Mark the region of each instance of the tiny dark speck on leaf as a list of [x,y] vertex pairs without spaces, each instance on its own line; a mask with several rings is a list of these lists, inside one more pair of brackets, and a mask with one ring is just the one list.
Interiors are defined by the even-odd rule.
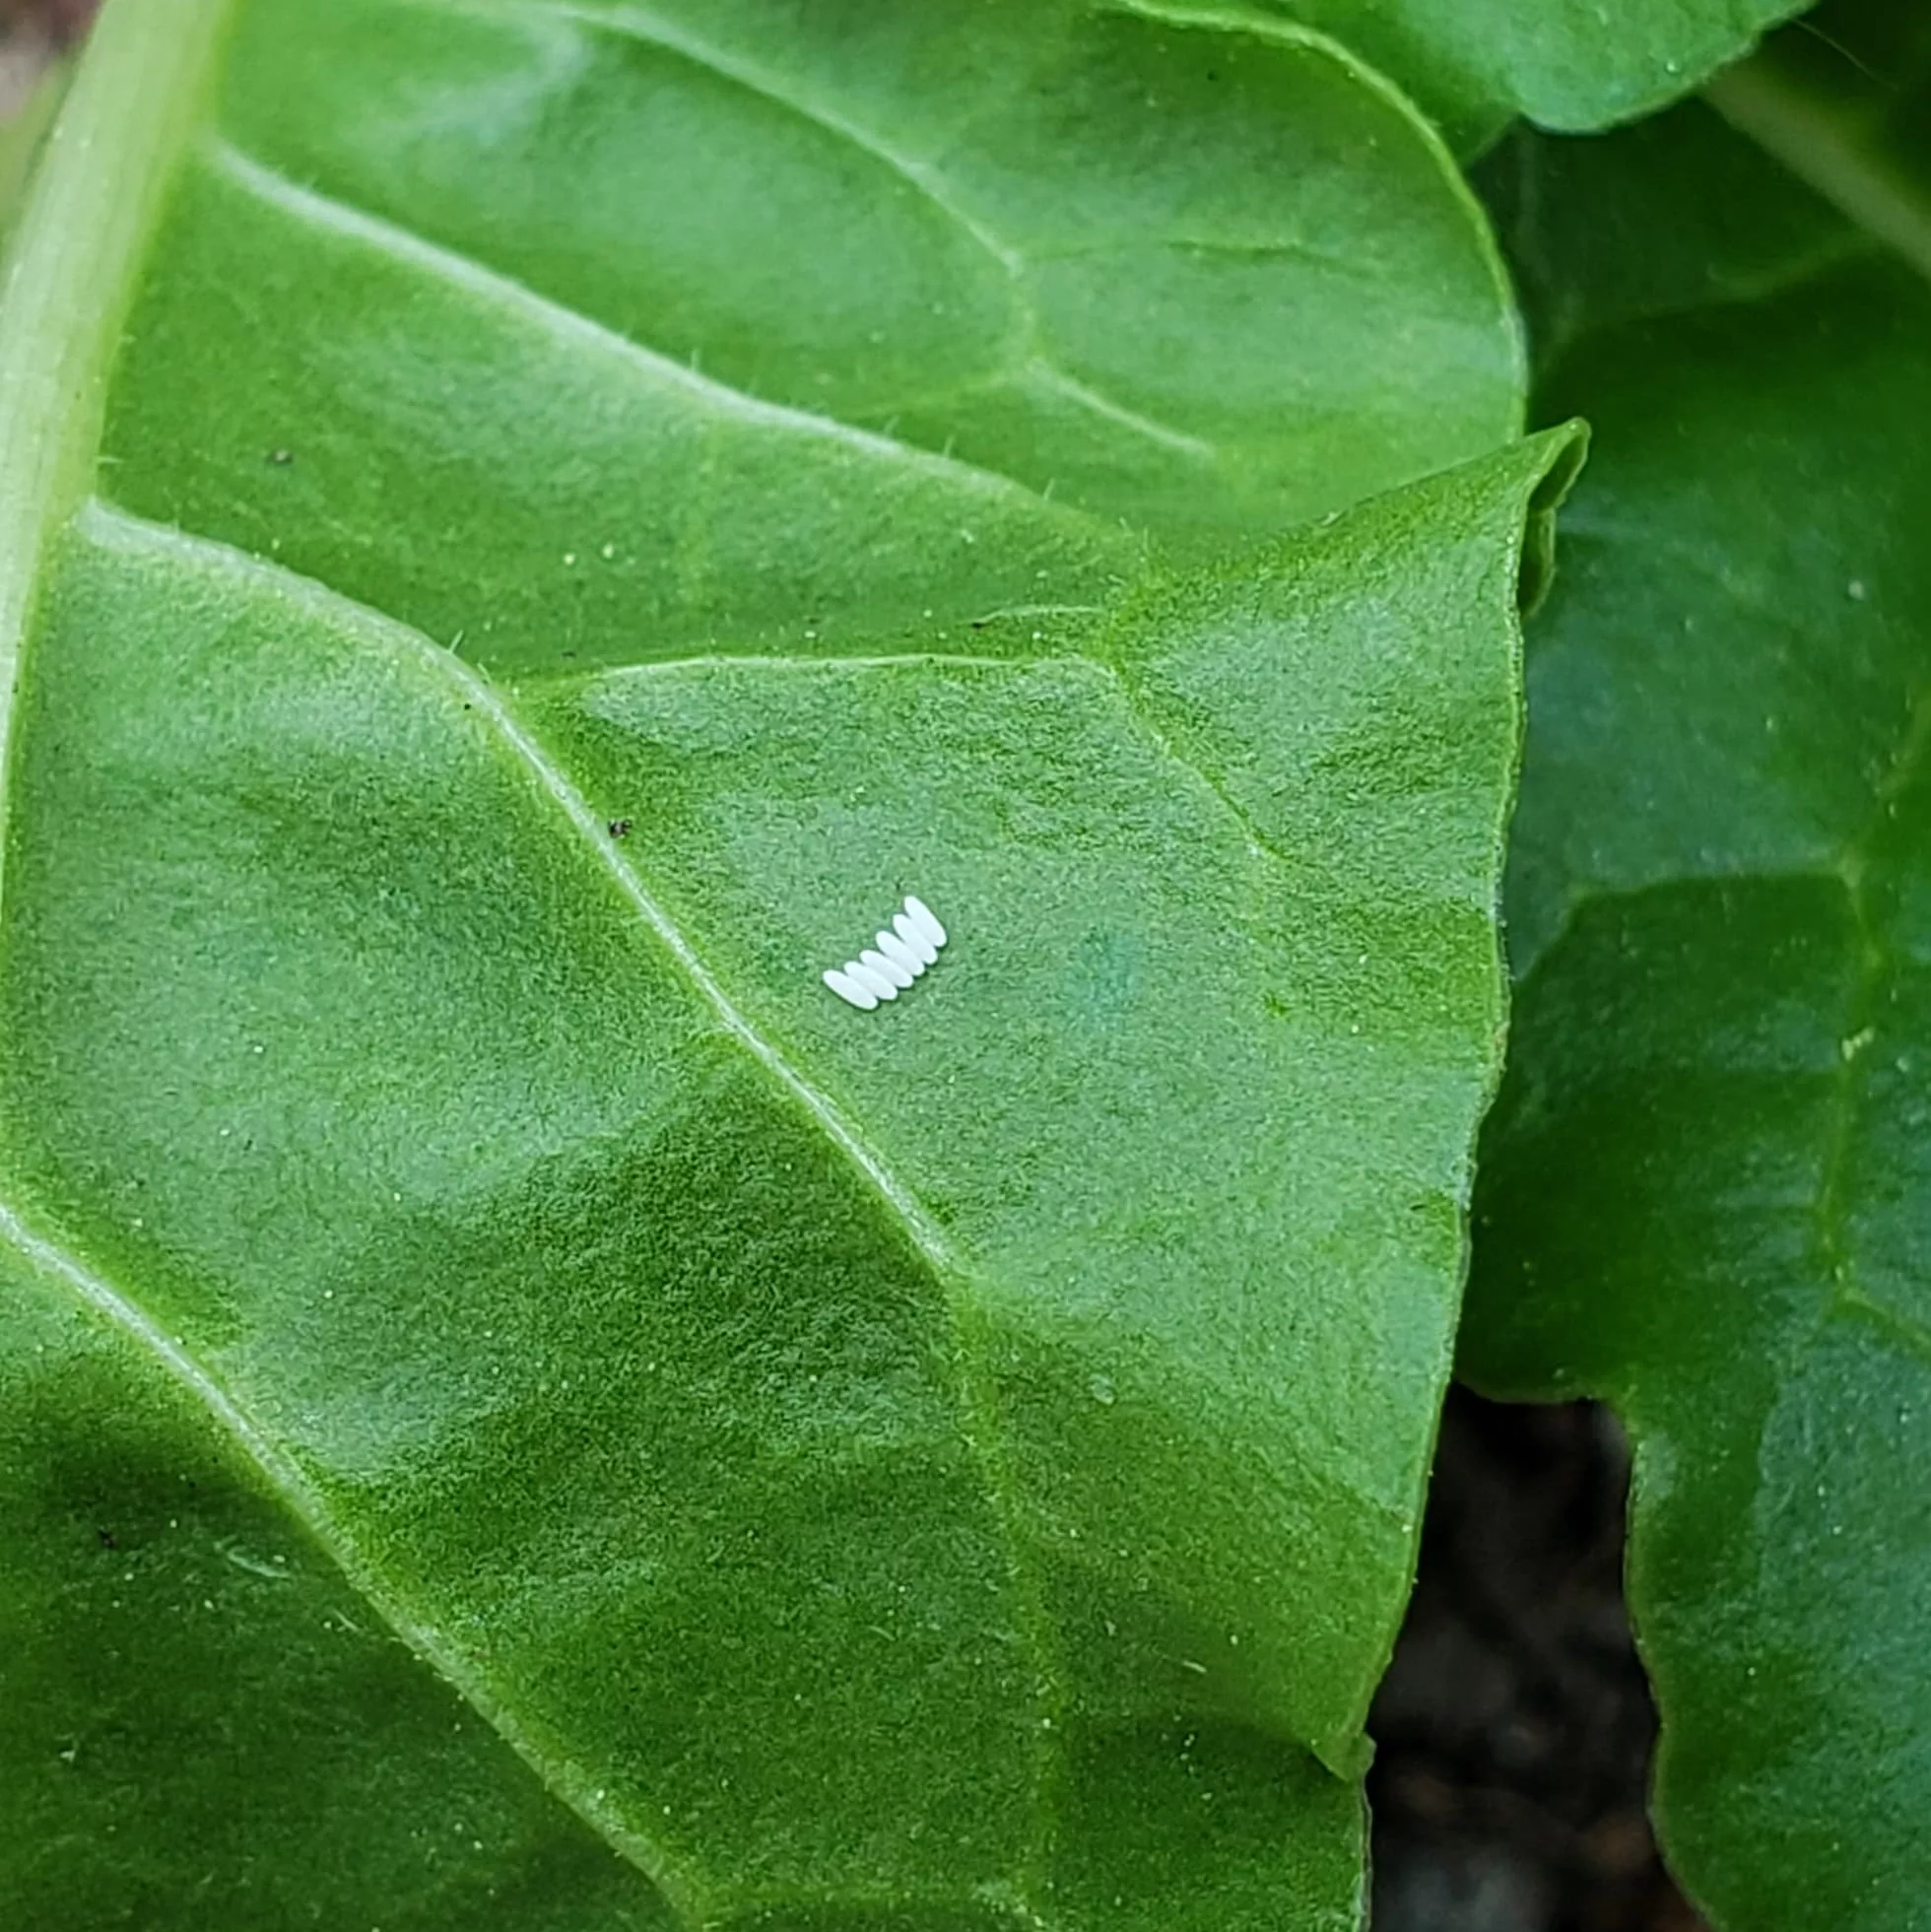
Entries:
[[293,452],[287,448],[276,448],[269,453],[268,460],[271,465],[278,467],[286,467],[291,465],[294,460]]
[[110,1529],[100,1527],[97,1531],[97,1535],[101,1548],[110,1551],[118,1550],[119,1546],[116,1536]]
[[629,818],[621,818],[608,821],[608,833],[614,838],[623,838],[632,831],[633,822]]

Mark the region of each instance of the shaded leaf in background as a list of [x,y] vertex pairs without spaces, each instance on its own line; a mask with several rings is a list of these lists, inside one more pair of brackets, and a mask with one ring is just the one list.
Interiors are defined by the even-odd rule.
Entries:
[[1519,4],[1509,0],[1269,0],[1281,11],[1345,40],[1401,82],[1465,154],[1481,150],[1511,118],[1522,117],[1553,130],[1583,131],[1605,127],[1658,109],[1695,90],[1718,68],[1748,52],[1756,35],[1800,10],[1793,0],[1619,0],[1618,5]]
[[1931,278],[1931,14],[1912,0],[1830,0],[1768,42],[1760,56],[1719,78],[1710,97],[1722,113],[1836,205],[1854,224],[1880,238]]
[[[152,0],[104,16],[0,321],[0,642],[23,653],[9,772],[0,1078],[8,1281],[9,1668],[0,1897],[26,1924],[257,1922],[299,1892],[344,1921],[466,1922],[853,1928],[1353,1926],[1360,1915],[1362,1716],[1399,1617],[1458,1289],[1472,1131],[1496,1072],[1501,1013],[1493,903],[1517,733],[1515,605],[1576,453],[1567,433],[1514,444],[1516,337],[1482,226],[1428,132],[1351,60],[1285,29],[1035,7],[977,37],[966,75],[932,8],[875,9],[814,38],[781,9],[706,9],[704,43],[636,9],[246,8],[218,86],[219,12]],[[859,1017],[817,983],[910,888],[954,927],[945,960],[901,1005]],[[370,1778],[369,1704],[386,1715],[383,1818],[328,1845],[332,1793]],[[1212,565],[1216,550],[1460,455],[1474,460]]]
[[1531,737],[1509,872],[1510,951],[1520,979],[1507,1080],[1485,1139],[1475,1273],[1459,1365],[1484,1390],[1513,1396],[1599,1393],[1614,1401],[1636,1442],[1629,1590],[1663,1717],[1655,1805],[1671,1863],[1726,1932],[1895,1932],[1931,1922],[1931,1304],[1925,1287],[1931,1108],[1931,797],[1924,764],[1931,668],[1931,481],[1922,454],[1931,406],[1931,289],[1698,106],[1602,143],[1526,140],[1495,163],[1524,279],[1552,329],[1542,410],[1588,409],[1600,454],[1565,529],[1565,568],[1530,641]]

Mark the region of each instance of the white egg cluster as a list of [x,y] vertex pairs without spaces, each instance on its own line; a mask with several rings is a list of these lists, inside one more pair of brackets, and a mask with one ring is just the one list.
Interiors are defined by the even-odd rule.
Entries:
[[828,969],[822,976],[825,984],[850,1005],[863,1011],[873,1010],[883,1001],[896,1000],[900,990],[907,988],[936,961],[939,949],[947,943],[946,929],[918,898],[907,895],[901,911],[894,915],[891,928],[878,931],[875,948],[867,948],[840,968]]

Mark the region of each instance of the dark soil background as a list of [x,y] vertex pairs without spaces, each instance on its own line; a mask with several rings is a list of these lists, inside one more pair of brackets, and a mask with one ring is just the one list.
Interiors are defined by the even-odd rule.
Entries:
[[[1628,1455],[1612,1417],[1592,1404],[1531,1407],[1492,1405],[1457,1387],[1446,1404],[1413,1606],[1370,1722],[1378,1755],[1367,1784],[1373,1815],[1373,1932],[1703,1932],[1659,1862],[1643,1808],[1655,1717],[1631,1637],[1620,1584]],[[19,109],[39,70],[84,31],[94,0],[0,0],[0,120]]]
[[80,37],[94,12],[98,0],[0,0],[0,124],[21,110],[45,65]]
[[95,11],[96,0],[0,0],[0,33],[21,30],[43,33],[63,43],[77,36]]
[[1662,1868],[1643,1807],[1656,1718],[1630,1631],[1621,1580],[1629,1460],[1623,1434],[1608,1411],[1588,1402],[1546,1407],[1488,1403],[1457,1385],[1445,1405],[1416,1587],[1401,1639],[1369,1719],[1378,1754],[1367,1783],[1373,1819],[1373,1932],[1700,1932],[1702,1924]]

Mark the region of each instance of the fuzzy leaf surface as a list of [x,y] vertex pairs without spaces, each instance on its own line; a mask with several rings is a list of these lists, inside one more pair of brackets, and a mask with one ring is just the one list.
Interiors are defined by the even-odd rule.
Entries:
[[[1280,22],[1098,9],[478,7],[113,0],[22,230],[0,324],[0,640],[8,675],[0,1074],[5,1916],[39,1928],[281,1922],[923,1932],[1354,1926],[1360,1914],[1362,1716],[1399,1618],[1461,1277],[1471,1140],[1500,1052],[1495,899],[1517,744],[1517,599],[1537,585],[1574,436],[1519,441],[1516,327],[1481,219],[1429,129],[1352,57]],[[895,1006],[854,1014],[819,983],[911,891],[953,928],[940,964]]]

